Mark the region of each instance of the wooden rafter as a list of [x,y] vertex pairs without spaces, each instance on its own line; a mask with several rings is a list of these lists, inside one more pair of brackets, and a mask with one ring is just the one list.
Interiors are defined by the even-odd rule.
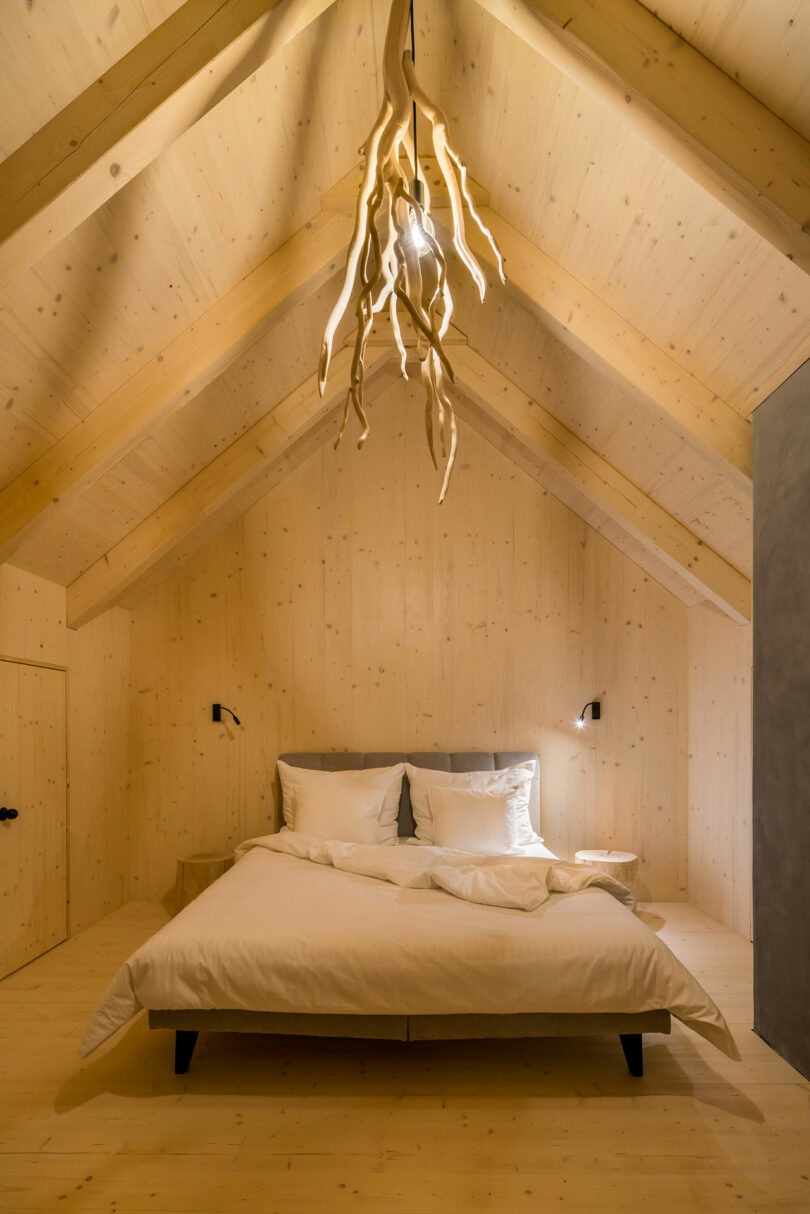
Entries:
[[642,135],[787,257],[810,273],[810,144],[644,7],[638,0],[477,0],[480,6],[600,101],[636,124]]
[[[750,618],[750,582],[739,572],[460,339],[462,335],[452,331],[456,398],[461,415],[541,480],[550,491],[635,560],[689,601],[707,598],[740,623]],[[213,520],[224,523],[243,511],[333,432],[349,376],[351,352],[344,346],[335,357],[334,366],[342,384],[319,401],[316,377],[310,377],[84,572],[68,587],[68,621],[77,628],[126,596],[130,588]],[[400,370],[392,347],[371,342],[366,353],[370,400],[383,391]]]
[[333,212],[319,214],[99,405],[83,422],[73,428],[0,492],[0,563],[10,557],[60,505],[74,498],[89,483],[127,453],[157,423],[198,393],[249,347],[288,309],[317,290],[336,273],[351,232],[351,219]]
[[[561,341],[592,366],[620,386],[652,414],[710,461],[719,473],[749,493],[752,489],[752,424],[687,371],[679,363],[487,206],[480,211],[483,219],[497,239],[506,262],[508,288]],[[495,268],[488,245],[473,232],[471,242],[477,255]]]
[[[237,497],[240,514],[272,486],[326,437],[326,423],[342,410],[352,357],[350,351],[344,347],[334,358],[329,393],[319,396],[317,374],[309,377],[70,584],[67,590],[68,626],[78,628],[115,603],[136,580],[144,576],[162,558],[218,515],[224,518]],[[373,347],[366,354],[366,382],[370,400],[387,383],[386,371],[393,370],[393,354],[389,348]]]
[[59,242],[216,105],[322,13],[335,0],[185,0],[187,2],[0,165],[0,289]]
[[[729,480],[750,492],[752,468],[751,424],[644,335],[491,209],[487,192],[471,179],[468,183],[483,222],[494,235],[506,261],[507,287],[532,311],[555,336],[596,369],[615,381],[657,418],[705,456]],[[323,197],[323,208],[350,213],[356,193],[360,170],[355,170]],[[489,243],[472,224],[467,236],[474,254],[495,272],[498,267]],[[433,191],[432,212],[442,226],[450,222],[445,206],[446,195],[434,186],[435,176],[427,165]]]
[[548,488],[568,504],[566,486],[583,495],[631,536],[702,595],[740,623],[751,619],[751,586],[748,580],[663,508],[467,345],[454,351],[457,386],[460,392],[499,424],[552,470],[555,480]]

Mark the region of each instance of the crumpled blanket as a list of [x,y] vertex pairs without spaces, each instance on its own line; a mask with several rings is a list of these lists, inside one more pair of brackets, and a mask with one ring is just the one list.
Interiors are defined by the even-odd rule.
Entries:
[[627,888],[609,875],[585,866],[556,861],[552,863],[529,856],[501,855],[474,855],[436,847],[425,848],[379,847],[318,838],[286,829],[278,833],[244,841],[236,850],[237,860],[255,847],[282,853],[360,875],[377,878],[406,888],[437,888],[472,903],[529,911],[537,909],[554,893],[571,893],[593,885],[603,889],[632,910],[636,900]]

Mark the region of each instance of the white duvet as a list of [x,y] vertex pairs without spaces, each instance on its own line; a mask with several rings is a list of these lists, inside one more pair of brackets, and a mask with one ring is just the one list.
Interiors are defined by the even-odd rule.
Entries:
[[740,1057],[721,1013],[693,976],[631,911],[632,895],[615,880],[594,870],[528,856],[478,857],[435,847],[377,847],[325,841],[286,830],[241,844],[238,863],[139,949],[118,971],[88,1025],[80,1051],[86,1056],[141,1009],[234,1009],[303,1013],[392,1014],[637,1012],[665,1008],[732,1058]]

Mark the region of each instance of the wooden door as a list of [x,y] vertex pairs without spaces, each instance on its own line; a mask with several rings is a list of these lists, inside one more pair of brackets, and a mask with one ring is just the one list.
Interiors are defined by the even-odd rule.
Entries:
[[0,827],[0,978],[67,938],[66,725],[65,671],[0,659],[0,808],[17,811],[16,818],[1,814]]

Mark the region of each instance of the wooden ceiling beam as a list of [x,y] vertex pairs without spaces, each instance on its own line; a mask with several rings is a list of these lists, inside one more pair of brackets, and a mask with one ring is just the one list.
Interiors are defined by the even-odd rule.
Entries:
[[810,143],[635,0],[478,0],[480,6],[565,74],[636,127],[647,140],[789,259],[810,273]]
[[[456,387],[461,396],[495,422],[529,452],[535,464],[546,471],[548,490],[579,514],[576,499],[581,494],[628,535],[692,587],[741,624],[751,619],[751,585],[749,580],[628,479],[470,347],[456,347],[452,353]],[[592,515],[585,520],[599,528]]]
[[338,269],[350,238],[352,223],[347,216],[334,212],[320,213],[123,384],[79,424],[62,437],[0,493],[0,563],[9,559],[60,505],[74,499],[86,485],[131,450],[153,426],[196,395],[257,340],[284,312],[319,289]]
[[[620,386],[658,420],[702,454],[727,480],[752,493],[752,424],[688,372],[681,364],[660,348],[490,208],[485,206],[479,213],[496,238],[504,258],[508,289],[551,333],[595,369]],[[475,225],[470,224],[467,231],[468,241],[479,259],[493,270],[496,264],[490,247]],[[446,213],[438,210],[437,219],[446,221]]]
[[189,0],[0,165],[0,289],[59,242],[322,13],[335,0]]
[[[330,417],[343,408],[353,351],[345,347],[336,352],[331,364],[327,392],[322,400],[318,393],[317,373],[310,376],[68,586],[67,603],[68,626],[76,629],[116,603],[125,592],[169,553],[230,508],[238,499],[238,513],[242,513],[315,447]],[[393,350],[374,346],[366,355],[366,396],[370,402],[387,383],[387,371],[394,368]]]
[[[456,343],[451,350],[459,415],[488,437],[577,514],[686,601],[709,599],[739,623],[750,619],[751,582],[467,345]],[[322,442],[341,408],[352,355],[351,347],[345,346],[334,355],[326,399],[319,399],[315,376],[310,377],[108,551],[68,587],[68,626],[78,627],[127,597],[132,587],[178,550],[184,552],[197,534],[210,535],[211,523],[223,524],[243,512]],[[391,347],[370,344],[367,351],[367,399],[372,400],[399,372],[399,360]]]

